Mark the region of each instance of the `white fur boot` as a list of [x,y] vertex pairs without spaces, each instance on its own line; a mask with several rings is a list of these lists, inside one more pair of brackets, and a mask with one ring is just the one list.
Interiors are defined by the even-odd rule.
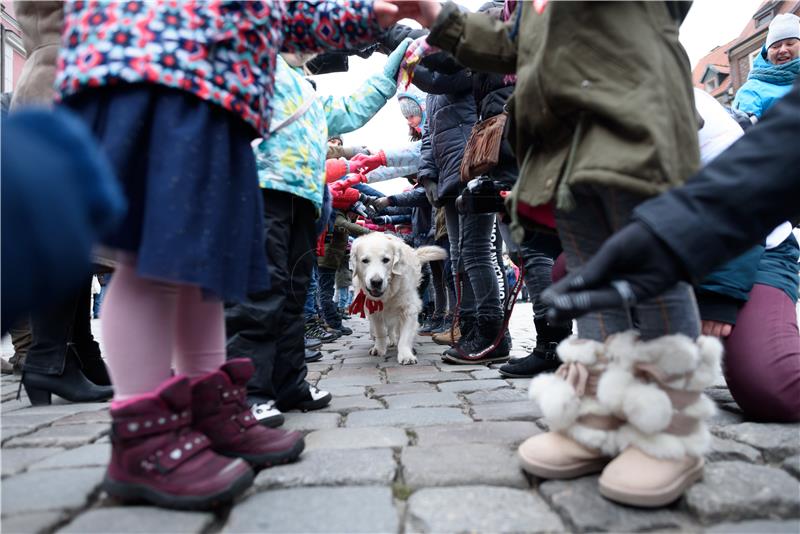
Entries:
[[532,380],[530,388],[530,397],[538,404],[551,431],[547,433],[533,436],[519,446],[518,455],[522,468],[527,472],[539,477],[561,479],[572,478],[600,471],[620,449],[616,435],[623,422],[614,416],[611,410],[598,401],[596,394],[599,380],[607,365],[606,351],[602,343],[583,339],[571,338],[562,342],[556,350],[563,364],[554,374],[539,375]]
[[635,506],[658,507],[672,502],[702,476],[703,456],[710,446],[710,435],[705,421],[716,411],[713,402],[701,392],[714,383],[720,371],[722,345],[716,338],[701,336],[696,342],[683,335],[672,335],[645,342],[639,340],[635,333],[627,332],[610,337],[605,344],[610,364],[598,383],[597,399],[625,422],[616,435],[624,451],[605,467],[599,481],[601,494],[614,501]]

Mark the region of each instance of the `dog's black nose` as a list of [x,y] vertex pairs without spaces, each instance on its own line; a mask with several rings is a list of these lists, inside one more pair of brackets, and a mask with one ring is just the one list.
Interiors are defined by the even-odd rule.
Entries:
[[372,289],[376,289],[377,290],[381,289],[382,285],[382,279],[378,278],[372,278],[370,281],[370,285]]

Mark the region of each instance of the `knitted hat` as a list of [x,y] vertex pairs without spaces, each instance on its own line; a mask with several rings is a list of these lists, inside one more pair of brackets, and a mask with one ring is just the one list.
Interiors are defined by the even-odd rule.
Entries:
[[422,117],[422,109],[420,105],[417,101],[412,98],[408,97],[399,97],[398,100],[400,107],[401,113],[403,114],[404,118],[408,118],[414,116]]
[[766,48],[768,48],[778,41],[791,38],[800,39],[800,18],[794,14],[788,13],[780,14],[774,17],[770,24],[765,44]]

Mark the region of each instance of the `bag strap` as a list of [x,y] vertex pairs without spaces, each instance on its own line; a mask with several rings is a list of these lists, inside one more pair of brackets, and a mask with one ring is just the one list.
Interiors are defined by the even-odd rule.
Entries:
[[316,99],[317,97],[316,93],[310,98],[306,99],[303,103],[294,113],[279,124],[273,128],[270,129],[270,136],[276,133],[280,130],[291,124],[297,120],[309,109]]

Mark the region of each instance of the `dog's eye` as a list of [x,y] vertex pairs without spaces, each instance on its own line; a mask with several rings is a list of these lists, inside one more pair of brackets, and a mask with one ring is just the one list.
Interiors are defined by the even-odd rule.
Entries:
[[389,263],[390,259],[385,257],[382,260],[382,261],[384,264]]
[[368,264],[370,260],[368,258],[364,258],[363,260],[362,258],[362,263],[367,264]]

